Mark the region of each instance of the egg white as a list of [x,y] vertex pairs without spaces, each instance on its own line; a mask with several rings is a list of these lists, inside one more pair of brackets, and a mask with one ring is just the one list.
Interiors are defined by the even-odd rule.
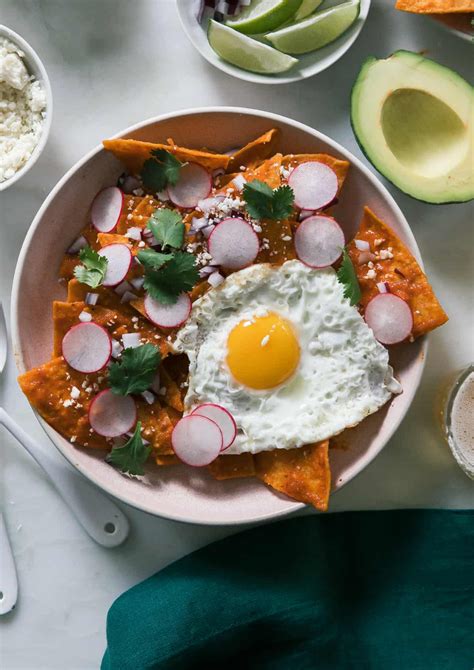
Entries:
[[[356,308],[347,299],[333,269],[313,270],[295,259],[277,267],[265,264],[255,265],[230,275],[220,287],[210,291],[194,303],[190,318],[178,334],[174,346],[177,351],[186,353],[190,361],[188,390],[184,401],[186,413],[205,401],[220,404],[232,413],[239,428],[235,443],[225,453],[257,452],[279,448],[290,449],[326,439],[359,422],[385,404],[391,397],[395,382],[388,361],[388,352],[376,339]],[[279,314],[293,325],[300,347],[300,360],[294,375],[278,387],[266,390],[252,390],[234,380],[226,364],[227,340],[230,332],[240,321],[263,315],[270,311]]]

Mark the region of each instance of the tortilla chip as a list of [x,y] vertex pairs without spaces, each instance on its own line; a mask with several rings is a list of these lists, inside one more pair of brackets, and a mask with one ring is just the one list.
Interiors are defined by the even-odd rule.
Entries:
[[117,228],[117,232],[120,234],[125,234],[130,227],[137,227],[144,230],[152,213],[162,206],[162,202],[149,195],[147,195],[139,200],[134,208],[123,221],[119,221]]
[[178,412],[183,413],[184,408],[182,395],[178,386],[178,385],[171,377],[163,365],[160,370],[160,383],[163,389],[165,389],[165,393],[160,397],[166,405],[174,409]]
[[97,237],[99,244],[99,249],[110,244],[124,244],[130,247],[132,247],[134,241],[124,235],[120,234],[108,233],[98,233]]
[[244,169],[256,167],[262,161],[272,156],[276,153],[276,147],[281,132],[277,129],[272,129],[257,138],[253,140],[231,155],[226,172],[230,173],[234,172],[237,173],[242,171],[240,167],[245,166]]
[[102,141],[105,149],[112,152],[126,167],[131,174],[139,174],[145,161],[150,157],[150,152],[157,149],[163,149],[175,155],[181,162],[194,162],[199,164],[208,170],[212,171],[219,168],[226,169],[230,159],[227,155],[213,153],[180,147],[173,144],[163,144],[146,142],[130,139],[114,139]]
[[[22,374],[18,379],[20,386],[31,404],[50,425],[67,439],[73,439],[74,444],[85,447],[110,449],[112,445],[111,441],[97,434],[91,429],[88,419],[88,408],[95,395],[106,387],[107,381],[104,371],[85,375],[70,368],[62,357],[56,357],[46,364]],[[139,396],[135,396],[139,419],[143,427],[142,433],[156,453],[172,454],[171,441],[171,433],[174,425],[166,408],[162,408],[158,401],[150,405]],[[71,400],[71,389],[75,386],[80,392],[79,398]]]
[[396,9],[414,13],[424,13],[428,14],[437,13],[466,13],[474,11],[474,0],[397,0],[396,5]]
[[328,440],[320,443],[289,450],[278,449],[255,454],[254,458],[257,477],[276,490],[300,502],[312,504],[316,509],[323,511],[327,510],[330,491],[330,481],[331,477],[328,454]]
[[302,163],[307,162],[321,162],[327,165],[333,169],[337,175],[339,188],[338,196],[340,192],[348,172],[350,165],[349,161],[338,159],[333,156],[326,154],[290,154],[282,157],[282,165],[286,168],[293,168]]
[[[421,336],[446,322],[448,318],[437,299],[424,273],[415,259],[407,248],[390,227],[381,221],[369,208],[365,206],[363,216],[356,239],[368,241],[371,252],[377,256],[374,262],[375,278],[367,278],[369,268],[366,263],[362,264],[358,262],[361,251],[357,250],[354,240],[348,246],[348,250],[355,267],[362,294],[360,305],[363,311],[369,300],[379,293],[377,286],[377,282],[387,282],[390,292],[407,301],[412,311],[414,323],[412,334],[414,338]],[[394,258],[384,258],[380,257],[389,254]]]
[[218,480],[224,480],[237,478],[254,477],[256,473],[254,464],[253,455],[248,453],[234,455],[224,455],[220,456],[208,466],[208,470],[213,477]]

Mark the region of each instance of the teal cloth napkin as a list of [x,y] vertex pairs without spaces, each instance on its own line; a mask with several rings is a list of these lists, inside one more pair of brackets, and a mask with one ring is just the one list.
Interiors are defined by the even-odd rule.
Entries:
[[231,668],[267,670],[468,670],[474,669],[474,511],[405,510],[397,511],[343,513],[298,518],[253,529],[218,542],[188,556],[127,591],[110,608],[107,623],[107,647],[101,670],[227,670]]

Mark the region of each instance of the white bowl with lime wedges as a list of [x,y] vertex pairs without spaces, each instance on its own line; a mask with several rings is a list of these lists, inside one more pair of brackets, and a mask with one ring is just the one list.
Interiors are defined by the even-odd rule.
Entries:
[[177,0],[178,11],[185,31],[192,43],[205,59],[216,67],[233,76],[250,82],[277,84],[293,82],[310,77],[328,68],[347,51],[357,38],[365,22],[370,6],[370,0]]

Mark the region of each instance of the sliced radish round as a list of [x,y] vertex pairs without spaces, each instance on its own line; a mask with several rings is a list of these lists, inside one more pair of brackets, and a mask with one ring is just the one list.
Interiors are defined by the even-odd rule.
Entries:
[[88,416],[90,425],[95,432],[105,437],[117,437],[131,431],[136,423],[137,417],[137,411],[134,399],[130,396],[122,396],[114,394],[110,389],[106,389],[97,394],[90,403]]
[[91,209],[91,220],[93,225],[99,232],[108,233],[112,231],[116,226],[119,220],[123,208],[124,198],[122,191],[117,187],[107,187],[98,193],[94,198]]
[[96,372],[105,367],[110,359],[112,350],[111,339],[107,331],[101,326],[92,322],[80,323],[70,328],[63,338],[62,343],[62,354],[67,363],[75,370],[86,374]]
[[223,437],[222,432],[218,425],[212,420],[204,416],[192,414],[181,419],[174,427],[171,438],[173,450],[178,458],[187,464],[196,467],[202,467],[208,465],[217,458],[223,446]]
[[156,325],[163,328],[174,328],[178,327],[186,321],[191,311],[192,305],[189,295],[185,293],[181,293],[175,303],[171,305],[166,305],[157,301],[147,294],[144,300],[144,309],[149,319]]
[[181,169],[177,185],[168,185],[168,193],[171,200],[175,205],[185,208],[192,208],[196,206],[200,200],[207,198],[211,191],[212,187],[212,178],[205,168],[198,164],[193,162],[185,164]]
[[367,324],[372,330],[376,339],[381,343],[387,345],[395,344],[406,340],[409,336],[413,327],[413,317],[412,312],[407,302],[395,295],[390,293],[381,293],[370,300],[365,309],[364,317]]
[[130,249],[127,245],[120,243],[113,243],[103,247],[98,251],[99,255],[106,258],[108,262],[106,271],[103,282],[103,285],[107,287],[113,287],[117,286],[123,282],[131,266],[133,257]]
[[294,238],[296,254],[301,261],[307,265],[314,268],[323,268],[331,265],[337,261],[341,255],[345,242],[344,234],[338,223],[333,219],[329,217],[321,215],[307,217],[297,228]]
[[204,416],[215,422],[221,430],[223,437],[223,442],[222,451],[231,446],[234,441],[237,434],[237,428],[236,423],[231,413],[222,406],[212,403],[204,403],[193,410],[192,415]]
[[259,240],[257,235],[249,223],[243,219],[239,218],[226,218],[215,227],[210,236],[208,242],[209,252],[213,258],[213,265],[217,264],[230,270],[238,270],[248,266],[254,261],[258,254],[259,250]]
[[291,173],[288,179],[288,184],[293,190],[295,198],[295,204],[302,209],[310,209],[317,210],[327,205],[336,197],[338,190],[338,181],[337,176],[333,169],[323,163],[314,161],[300,163]]

